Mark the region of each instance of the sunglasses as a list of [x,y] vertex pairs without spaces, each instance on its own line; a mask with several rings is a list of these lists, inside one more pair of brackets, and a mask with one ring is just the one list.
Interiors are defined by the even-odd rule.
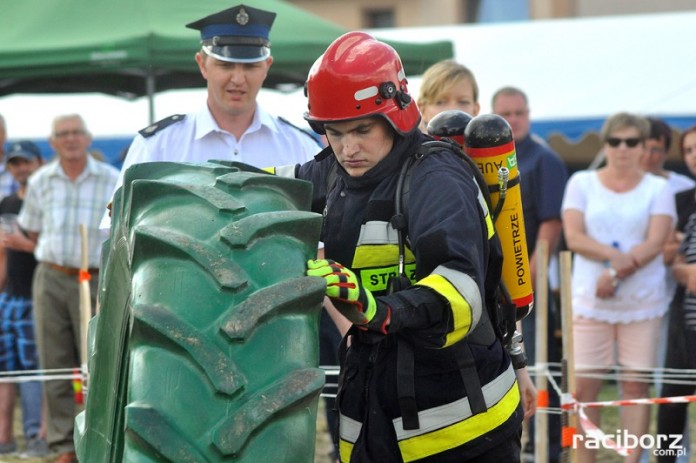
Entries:
[[619,146],[623,141],[627,147],[632,148],[637,146],[643,139],[635,137],[628,138],[624,138],[610,137],[606,139],[606,143],[610,146],[615,148]]

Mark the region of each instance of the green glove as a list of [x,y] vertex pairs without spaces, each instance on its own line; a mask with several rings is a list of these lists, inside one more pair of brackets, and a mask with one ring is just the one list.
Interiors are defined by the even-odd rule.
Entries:
[[308,261],[307,275],[324,278],[327,284],[326,293],[334,305],[346,318],[359,327],[375,329],[386,334],[386,329],[389,323],[391,312],[389,307],[377,301],[369,290],[361,286],[357,277],[351,270],[332,260],[320,259]]

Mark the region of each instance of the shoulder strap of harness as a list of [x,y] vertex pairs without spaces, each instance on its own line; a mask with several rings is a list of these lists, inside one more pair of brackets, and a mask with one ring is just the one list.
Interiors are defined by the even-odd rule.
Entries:
[[[446,138],[440,141],[430,141],[423,143],[413,155],[408,157],[402,166],[397,183],[395,198],[395,213],[390,222],[398,232],[399,264],[403,262],[405,254],[405,244],[408,240],[407,232],[408,218],[408,208],[412,168],[420,162],[429,154],[437,150],[446,150],[454,154],[466,163],[482,194],[491,213],[493,209],[488,186],[480,171],[471,158],[463,152],[457,143]],[[505,287],[499,286],[499,300],[503,303],[494,307],[488,307],[476,328],[466,339],[470,342],[488,345],[498,336],[506,345],[514,332],[516,318],[515,320],[514,305],[507,304],[511,299]],[[406,283],[406,287],[410,284],[403,270],[403,265],[400,264],[398,284]],[[401,287],[393,290],[405,289]]]
[[491,190],[488,186],[480,171],[471,158],[463,152],[461,148],[455,142],[448,139],[444,139],[438,141],[434,140],[423,143],[412,157],[409,158],[410,162],[405,163],[402,169],[401,177],[399,180],[403,183],[401,195],[397,197],[397,203],[401,202],[400,206],[403,214],[406,216],[408,212],[408,198],[410,191],[410,182],[411,168],[429,154],[434,151],[439,150],[448,150],[464,161],[468,165],[470,173],[472,174],[484,196],[489,210],[493,211],[490,195]]
[[[390,222],[397,231],[399,254],[399,276],[389,284],[389,291],[404,289],[411,284],[404,272],[405,241],[407,240],[408,204],[412,168],[434,150],[448,150],[466,162],[491,211],[490,195],[482,175],[471,159],[462,152],[457,144],[447,141],[429,141],[422,144],[413,156],[409,156],[402,166],[397,183],[395,198],[395,213]],[[473,414],[484,413],[487,408],[471,347],[472,343],[490,345],[500,333],[497,329],[498,308],[486,307],[478,324],[464,342],[457,343],[449,348],[454,350],[463,385]],[[397,340],[397,393],[404,430],[419,429],[419,419],[415,395],[415,366],[413,348],[407,340],[399,336]]]
[[305,135],[311,139],[319,146],[319,141],[313,134],[306,130],[299,127],[288,120],[280,116],[277,116],[277,119],[283,123],[290,126],[291,127]]
[[152,124],[149,126],[139,131],[139,134],[146,138],[150,137],[154,135],[158,132],[164,129],[177,122],[183,121],[187,115],[179,114],[175,114]]

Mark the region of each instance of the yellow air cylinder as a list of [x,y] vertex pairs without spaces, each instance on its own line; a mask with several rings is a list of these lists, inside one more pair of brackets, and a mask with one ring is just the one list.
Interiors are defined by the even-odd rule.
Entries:
[[479,168],[489,188],[494,209],[501,197],[499,174],[501,168],[508,168],[507,190],[504,196],[504,202],[495,222],[495,228],[502,246],[503,260],[502,279],[516,307],[516,317],[519,321],[533,309],[533,292],[521,196],[520,182],[514,140],[512,130],[506,120],[496,114],[487,114],[474,117],[467,124],[464,133],[465,151]]

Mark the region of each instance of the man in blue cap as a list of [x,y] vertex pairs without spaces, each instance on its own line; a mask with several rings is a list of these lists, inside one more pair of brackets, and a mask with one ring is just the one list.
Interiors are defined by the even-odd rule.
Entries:
[[136,135],[125,159],[117,187],[121,185],[124,171],[133,164],[153,161],[204,162],[214,158],[242,162],[259,168],[300,163],[313,157],[321,148],[312,135],[269,113],[258,105],[256,99],[272,65],[270,31],[277,14],[244,5],[239,5],[190,23],[186,26],[200,31],[201,50],[194,56],[202,76],[207,82],[207,101],[197,113],[186,115],[173,115],[142,130]]

